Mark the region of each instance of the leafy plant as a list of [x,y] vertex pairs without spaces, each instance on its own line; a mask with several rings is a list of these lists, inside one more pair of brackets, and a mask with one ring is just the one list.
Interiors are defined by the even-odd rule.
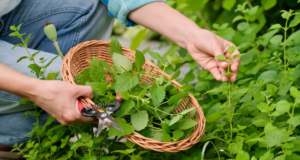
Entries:
[[[146,73],[146,69],[142,68],[145,63],[145,58],[143,53],[137,50],[135,62],[132,64],[130,60],[122,54],[121,46],[115,37],[111,39],[110,51],[114,64],[111,68],[106,62],[95,57],[92,58],[90,67],[87,68],[75,77],[75,82],[78,84],[84,84],[92,87],[94,95],[93,101],[100,103],[111,101],[116,93],[120,93],[120,97],[124,99],[120,110],[113,114],[117,123],[123,128],[124,133],[119,131],[112,126],[110,127],[109,136],[121,136],[128,135],[136,131],[145,136],[159,141],[170,142],[174,142],[180,140],[189,136],[197,122],[188,118],[195,115],[195,107],[184,110],[180,113],[177,114],[172,112],[177,108],[183,98],[188,96],[189,89],[185,86],[179,87],[180,86],[174,87],[171,80],[179,77],[180,71],[170,79],[166,78],[162,74],[159,76],[155,73],[150,72]],[[158,53],[149,51],[152,57],[156,59],[162,64],[163,70],[169,66],[174,66],[182,60],[176,54],[172,54],[162,58]],[[153,79],[151,82],[147,83],[139,81],[144,77]],[[112,79],[107,86],[106,84],[105,74],[108,74]]]

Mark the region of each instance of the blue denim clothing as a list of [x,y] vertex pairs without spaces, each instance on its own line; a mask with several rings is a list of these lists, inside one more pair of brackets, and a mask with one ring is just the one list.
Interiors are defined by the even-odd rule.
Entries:
[[137,24],[127,18],[129,12],[134,10],[142,6],[153,2],[159,1],[168,2],[165,0],[101,0],[102,2],[108,6],[109,14],[110,15],[118,19],[121,25],[126,26],[133,26]]
[[[38,50],[44,50],[36,56],[36,62],[40,57],[44,57],[48,60],[57,55],[57,52],[52,42],[46,38],[42,27],[47,22],[51,22],[55,24],[58,34],[58,42],[63,53],[66,54],[70,48],[82,42],[89,40],[108,40],[111,34],[113,23],[113,18],[108,15],[107,6],[102,3],[98,0],[87,0],[89,1],[75,0],[53,1],[47,0],[24,0],[11,12],[5,15],[1,19],[1,26],[4,27],[0,31],[0,62],[1,62],[23,74],[32,77],[36,76],[26,67],[31,63],[26,59],[16,64],[16,61],[22,56],[28,55],[24,47],[17,47],[13,50],[10,48],[21,41],[16,37],[9,37],[10,32],[9,27],[13,25],[23,24],[20,31],[22,33],[28,33],[24,38],[31,33],[32,33],[31,39],[28,44],[30,53],[34,53]],[[33,105],[21,105],[18,103],[19,97],[0,90],[0,145],[12,145],[16,143],[25,143],[29,138],[23,136],[26,134],[35,126],[31,125],[36,122],[35,117],[28,116],[25,121],[21,118],[25,111],[33,108]],[[50,66],[47,71],[60,71],[62,60],[58,57]],[[39,119],[40,124],[43,125],[46,121],[49,115],[44,112]]]

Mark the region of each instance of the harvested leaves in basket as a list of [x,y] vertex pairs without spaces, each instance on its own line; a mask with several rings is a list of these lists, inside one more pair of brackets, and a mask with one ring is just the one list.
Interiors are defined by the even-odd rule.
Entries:
[[[174,87],[172,81],[180,75],[180,71],[175,72],[171,79],[166,78],[160,74],[150,72],[146,73],[146,69],[142,68],[145,62],[145,58],[143,53],[137,50],[135,56],[135,62],[133,63],[124,55],[120,44],[113,36],[109,49],[114,65],[111,67],[104,61],[94,57],[90,61],[90,66],[78,74],[75,78],[75,84],[91,86],[93,90],[94,97],[93,101],[97,103],[103,103],[114,102],[116,93],[120,93],[119,97],[124,98],[120,109],[112,115],[117,123],[123,128],[124,132],[118,130],[110,125],[109,136],[122,136],[131,134],[135,131],[149,138],[164,142],[174,142],[189,137],[197,123],[194,119],[196,111],[196,107],[188,108],[179,113],[172,112],[180,105],[183,98],[188,98],[188,94],[190,87],[186,86],[179,87],[179,86]],[[176,68],[176,64],[182,61],[176,54],[168,55],[162,57],[157,53],[149,51],[150,55],[155,59],[157,59],[163,71],[169,66]],[[142,76],[152,80],[149,83],[141,82]],[[107,83],[107,79],[111,80]],[[190,104],[188,102],[186,106]]]

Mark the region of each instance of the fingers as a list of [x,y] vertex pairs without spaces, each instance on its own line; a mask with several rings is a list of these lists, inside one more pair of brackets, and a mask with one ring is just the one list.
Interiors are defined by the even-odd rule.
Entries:
[[222,79],[220,70],[217,68],[212,68],[210,71],[216,80],[220,81]]
[[92,99],[93,99],[93,95],[92,88],[89,86],[85,86],[77,85],[76,88],[76,94],[77,98],[82,96],[85,97]]
[[[228,81],[228,77],[227,76],[223,76],[222,78],[222,82],[227,82]],[[221,75],[225,74],[226,72],[223,68],[219,68],[219,69],[221,73]]]
[[[218,58],[217,63],[218,61],[218,66],[222,68],[224,68],[228,67],[228,63],[224,60],[219,60]],[[222,51],[221,48],[219,48],[214,52],[215,54],[215,56],[221,55],[225,55],[223,54],[227,52]]]

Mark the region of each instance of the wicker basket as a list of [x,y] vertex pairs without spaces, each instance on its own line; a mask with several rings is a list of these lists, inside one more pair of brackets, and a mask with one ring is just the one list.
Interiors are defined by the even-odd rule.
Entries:
[[[179,106],[174,112],[181,112],[184,108],[188,102],[188,99],[190,99],[190,104],[187,108],[196,107],[196,117],[194,120],[198,122],[189,138],[184,139],[176,142],[160,142],[143,136],[136,132],[132,134],[124,137],[130,141],[143,147],[147,149],[154,150],[160,152],[177,152],[191,148],[195,144],[200,140],[205,131],[205,125],[206,121],[202,110],[196,99],[190,93],[189,98],[184,98]],[[93,56],[105,61],[111,66],[113,65],[112,59],[109,53],[109,49],[110,41],[98,41],[94,40],[78,44],[78,45],[72,48],[64,58],[61,72],[64,81],[69,82],[75,85],[74,78],[75,76],[90,65],[86,60],[91,60]],[[150,61],[146,60],[143,68],[146,68],[146,73],[150,72],[151,68],[154,67],[152,73],[156,73],[158,77],[162,74],[162,70]],[[122,47],[123,54],[130,59],[132,63],[135,61],[135,52],[126,47]],[[80,99],[84,106],[89,106],[95,103],[90,100],[91,99],[85,98]],[[140,80],[143,82],[150,82],[151,80],[145,77]],[[182,86],[173,79],[173,85],[178,86]],[[172,77],[165,73],[162,75],[170,79]]]

